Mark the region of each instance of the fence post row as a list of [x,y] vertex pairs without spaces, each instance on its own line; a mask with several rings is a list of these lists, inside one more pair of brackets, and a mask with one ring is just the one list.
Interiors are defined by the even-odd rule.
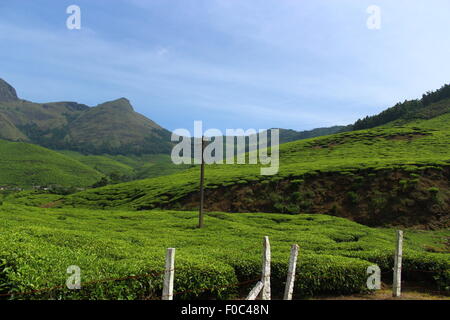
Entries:
[[264,300],[270,300],[271,298],[270,276],[271,270],[271,255],[269,237],[265,235],[263,242],[263,256],[262,277],[261,282],[263,283],[263,287],[261,293],[261,299]]
[[[256,284],[250,292],[246,299],[247,300],[255,300],[260,293],[262,300],[271,300],[271,294],[270,280],[271,270],[271,253],[269,237],[265,236],[263,240],[263,260],[261,281]],[[168,248],[167,250],[164,280],[162,300],[173,300],[174,272],[175,252],[175,248]],[[400,297],[401,293],[401,280],[403,236],[403,231],[397,230],[394,264],[393,297]],[[296,268],[298,256],[299,246],[295,243],[291,248],[287,278],[284,294],[284,300],[292,300],[293,291],[295,280]]]
[[403,231],[399,230],[397,231],[396,244],[396,248],[394,262],[393,288],[393,297],[400,297],[401,293],[401,277],[402,261],[402,257],[403,235]]
[[165,271],[163,289],[162,300],[173,300],[173,296],[174,276],[174,268],[175,252],[175,248],[168,248],[167,251],[166,258]]
[[291,251],[289,263],[287,278],[284,295],[284,300],[292,300],[292,297],[294,286],[295,277],[297,260],[299,247],[296,243],[291,247]]

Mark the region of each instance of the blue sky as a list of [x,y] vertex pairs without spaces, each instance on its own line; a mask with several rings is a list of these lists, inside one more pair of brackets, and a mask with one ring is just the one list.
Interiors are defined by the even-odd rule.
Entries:
[[[194,120],[203,120],[205,128],[265,128],[278,127],[302,130],[337,124],[348,124],[363,116],[376,113],[404,99],[420,97],[425,91],[433,90],[450,81],[450,19],[450,2],[446,0],[266,0],[114,0],[32,0],[0,0],[0,76],[13,85],[23,99],[40,102],[59,101],[75,101],[93,106],[120,97],[128,97],[136,110],[169,129],[192,128]],[[81,30],[67,30],[66,25],[66,9],[71,3],[81,7]],[[370,30],[365,26],[369,15],[366,11],[369,4],[381,7],[381,30]]]

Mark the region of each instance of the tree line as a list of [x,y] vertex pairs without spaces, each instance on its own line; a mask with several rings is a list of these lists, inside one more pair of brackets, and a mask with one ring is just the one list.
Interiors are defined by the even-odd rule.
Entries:
[[352,130],[359,130],[372,128],[378,126],[397,120],[402,119],[409,120],[415,118],[419,113],[417,112],[421,111],[430,105],[439,101],[450,98],[450,84],[446,84],[436,91],[430,91],[422,95],[422,99],[406,100],[402,103],[398,103],[394,106],[385,110],[377,115],[371,116],[367,116],[362,119],[358,119],[352,126]]

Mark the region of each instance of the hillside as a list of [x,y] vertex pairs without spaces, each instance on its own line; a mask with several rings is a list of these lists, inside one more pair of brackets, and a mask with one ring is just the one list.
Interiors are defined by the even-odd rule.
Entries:
[[[211,165],[206,168],[206,209],[237,212],[283,212],[288,213],[311,212],[332,214],[345,217],[370,225],[400,224],[410,226],[444,227],[449,225],[450,200],[450,113],[427,120],[415,120],[402,125],[393,123],[383,127],[331,135],[283,144],[280,148],[280,172],[274,176],[260,176],[259,165]],[[81,206],[93,208],[123,208],[140,210],[156,208],[175,208],[194,209],[198,204],[198,186],[199,174],[198,167],[187,171],[162,178],[148,179],[74,194],[65,200],[65,206]]]
[[169,153],[172,145],[170,141],[170,132],[162,128],[154,122],[135,112],[127,99],[122,98],[117,100],[104,103],[89,109],[78,116],[75,120],[71,121],[68,127],[69,143],[73,145],[72,149],[91,153],[126,154],[141,154],[146,153],[150,154]]
[[44,186],[53,185],[58,185],[80,187],[85,187],[91,185],[101,178],[101,174],[95,170],[73,159],[51,150],[38,146],[26,143],[16,142],[11,142],[0,140],[0,186],[11,186],[30,187],[34,185]]
[[115,175],[123,178],[129,180],[143,179],[153,177],[171,174],[185,170],[192,166],[186,165],[177,165],[173,164],[169,155],[163,154],[133,155],[110,155],[106,154],[98,155],[87,155],[72,151],[58,151],[65,155],[77,160],[86,165],[108,176]]
[[342,131],[358,130],[371,128],[392,122],[403,123],[414,120],[423,119],[429,119],[450,112],[450,83],[441,87],[440,89],[423,94],[422,98],[420,99],[405,101],[385,110],[377,115],[367,117],[358,120],[352,125],[345,127]]
[[171,149],[170,132],[161,127],[153,121],[134,111],[129,101],[123,98],[103,103],[95,107],[91,107],[74,102],[35,103],[19,99],[14,88],[0,78],[0,139],[12,141],[24,141],[34,143],[48,148],[60,150],[64,149],[78,151],[93,154],[107,153],[112,154],[148,154],[169,153]]
[[172,174],[188,169],[190,165],[176,165],[172,163],[169,155],[160,154],[152,155],[87,155],[73,151],[55,151],[29,143],[11,142],[0,139],[0,165],[1,169],[0,176],[0,187],[17,187],[29,189],[33,185],[43,186],[56,185],[64,187],[89,187],[106,177],[110,184]]

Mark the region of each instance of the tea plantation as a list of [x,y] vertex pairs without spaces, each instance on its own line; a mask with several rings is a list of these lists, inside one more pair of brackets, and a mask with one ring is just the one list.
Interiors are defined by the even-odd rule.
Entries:
[[[261,176],[259,165],[209,165],[206,169],[205,181],[207,190],[238,185],[249,185],[260,182],[270,182],[286,179],[300,181],[306,176],[312,176],[321,173],[335,173],[350,174],[363,170],[376,172],[380,170],[401,169],[412,173],[429,168],[440,168],[450,165],[450,113],[427,120],[416,120],[405,124],[399,123],[391,123],[382,127],[338,134],[288,143],[280,145],[280,169],[278,174],[273,176]],[[142,180],[85,191],[67,197],[64,202],[65,207],[140,209],[176,207],[177,202],[198,190],[199,171],[197,167],[185,171],[167,176]]]
[[[345,219],[323,215],[293,215],[253,213],[239,214],[212,212],[205,217],[205,229],[196,229],[197,214],[193,212],[161,211],[117,211],[78,209],[47,209],[17,205],[5,202],[0,208],[0,299],[160,299],[165,252],[168,247],[176,247],[175,299],[216,298],[221,299],[243,297],[260,276],[262,243],[263,236],[269,236],[272,248],[272,288],[274,297],[281,296],[286,276],[290,246],[295,243],[300,245],[299,263],[294,293],[297,298],[323,294],[346,294],[366,291],[366,270],[369,265],[378,264],[382,270],[382,281],[389,283],[392,276],[395,230],[370,228]],[[419,231],[407,230],[404,235],[404,280],[426,280],[435,290],[448,291],[450,287],[450,255],[447,248],[450,231]],[[66,268],[74,264],[81,268],[82,290],[69,290],[64,287],[67,279]]]
[[9,186],[30,187],[34,185],[38,185],[42,186],[55,184],[60,185],[78,187],[84,187],[89,186],[101,178],[101,174],[92,168],[78,161],[54,151],[33,144],[0,140],[0,186]]

